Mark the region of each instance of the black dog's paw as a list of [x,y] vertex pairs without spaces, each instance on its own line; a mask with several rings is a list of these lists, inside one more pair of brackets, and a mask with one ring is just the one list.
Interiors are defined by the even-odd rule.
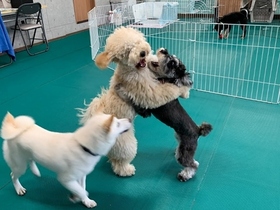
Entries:
[[186,182],[188,179],[180,173],[178,173],[177,178],[180,182]]
[[134,105],[134,109],[136,113],[144,118],[150,117],[152,113],[151,110],[139,107]]

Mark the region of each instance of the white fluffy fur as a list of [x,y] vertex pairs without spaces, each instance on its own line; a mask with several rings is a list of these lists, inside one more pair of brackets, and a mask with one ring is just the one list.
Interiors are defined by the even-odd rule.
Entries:
[[[144,35],[138,30],[131,28],[120,27],[115,30],[113,34],[110,35],[106,41],[105,51],[96,56],[95,62],[97,66],[101,68],[106,68],[109,63],[112,62],[118,63],[110,82],[110,86],[108,90],[103,90],[101,94],[92,100],[86,110],[82,110],[81,117],[82,117],[81,122],[84,123],[98,110],[108,114],[113,114],[117,117],[134,119],[136,114],[132,106],[121,98],[118,95],[115,89],[119,84],[127,93],[128,97],[134,101],[138,106],[149,108],[155,108],[175,99],[189,91],[187,87],[184,86],[180,88],[172,84],[168,83],[163,84],[159,83],[146,65],[139,66],[140,63],[144,61],[149,62],[158,57],[151,55],[151,47],[146,41]],[[107,155],[112,165],[113,170],[117,175],[124,176],[130,176],[135,174],[135,167],[130,163],[135,157],[137,149],[137,141],[135,137],[133,126],[129,131],[119,136],[116,143]]]
[[[14,187],[18,195],[24,195],[26,190],[19,181],[19,177],[25,173],[28,163],[32,172],[39,177],[40,173],[35,163],[36,162],[57,173],[58,181],[73,194],[72,201],[80,201],[89,208],[96,206],[96,202],[88,198],[88,193],[85,188],[86,175],[92,171],[102,155],[106,155],[114,144],[118,135],[119,135],[131,127],[131,122],[127,119],[118,119],[110,115],[102,114],[98,114],[89,119],[85,125],[77,130],[73,133],[61,133],[49,131],[35,124],[34,120],[27,116],[21,116],[14,118],[9,112],[2,122],[1,136],[4,140],[3,147],[4,157],[12,172],[11,175]],[[83,149],[84,147],[96,155],[91,154]]]

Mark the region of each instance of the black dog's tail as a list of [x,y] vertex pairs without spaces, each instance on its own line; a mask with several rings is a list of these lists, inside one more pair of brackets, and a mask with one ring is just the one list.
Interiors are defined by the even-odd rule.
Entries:
[[211,124],[207,123],[203,123],[198,127],[199,129],[199,135],[203,136],[207,136],[211,131],[213,129]]

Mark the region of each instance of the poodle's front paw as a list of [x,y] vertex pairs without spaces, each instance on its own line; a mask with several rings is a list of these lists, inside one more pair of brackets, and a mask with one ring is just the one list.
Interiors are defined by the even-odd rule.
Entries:
[[135,169],[134,165],[130,164],[125,164],[127,165],[120,165],[116,167],[113,168],[115,169],[113,169],[115,173],[119,176],[125,177],[127,176],[131,176],[135,175],[135,173],[136,169]]
[[81,202],[88,208],[92,208],[98,205],[97,204],[95,201],[88,198],[85,199]]
[[181,92],[180,97],[183,98],[189,98],[190,90],[190,88],[186,86],[182,86],[181,88],[180,86],[180,94]]

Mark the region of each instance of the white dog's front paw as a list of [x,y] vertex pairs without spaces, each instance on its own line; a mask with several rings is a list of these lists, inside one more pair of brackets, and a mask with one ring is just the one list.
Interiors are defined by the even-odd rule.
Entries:
[[98,205],[97,204],[95,201],[88,198],[85,199],[81,202],[88,208],[92,208]]
[[26,194],[26,189],[25,188],[21,186],[20,188],[19,186],[16,190],[16,191],[18,195],[22,196]]
[[[13,179],[13,184],[17,194],[21,196],[24,195],[25,195],[26,191],[26,190],[21,184],[18,179],[15,179],[14,181]],[[13,175],[11,172],[12,180],[13,178],[14,180]]]

